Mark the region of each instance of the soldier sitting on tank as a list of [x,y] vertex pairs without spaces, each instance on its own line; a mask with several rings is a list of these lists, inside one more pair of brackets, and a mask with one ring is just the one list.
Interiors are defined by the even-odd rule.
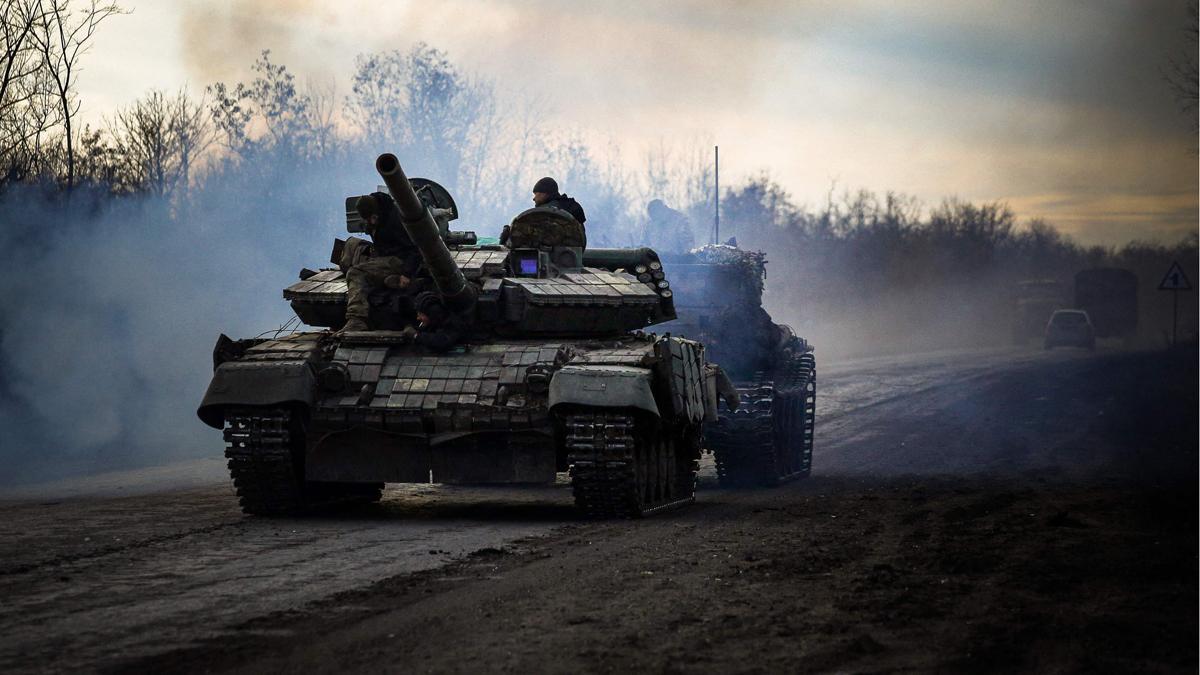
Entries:
[[[532,190],[532,199],[536,207],[549,206],[568,212],[582,227],[587,219],[582,207],[575,199],[559,192],[558,184],[552,177],[543,177],[536,182]],[[508,246],[511,234],[510,226],[505,226],[501,233],[499,243]]]
[[683,213],[668,206],[660,199],[654,199],[646,205],[649,221],[643,238],[644,243],[657,251],[677,253],[687,253],[695,246],[694,237],[689,220]]
[[370,287],[382,285],[394,289],[409,289],[420,263],[420,255],[401,222],[399,211],[389,194],[377,192],[359,198],[355,206],[364,223],[364,229],[373,239],[373,246],[368,256],[358,255],[346,265],[347,293],[346,322],[341,331],[361,331],[369,329],[369,309],[368,292]]
[[462,317],[449,311],[438,294],[433,292],[422,292],[415,298],[416,316],[420,326],[407,328],[404,332],[412,339],[413,343],[434,352],[444,352],[455,346],[462,338],[466,329],[466,323]]

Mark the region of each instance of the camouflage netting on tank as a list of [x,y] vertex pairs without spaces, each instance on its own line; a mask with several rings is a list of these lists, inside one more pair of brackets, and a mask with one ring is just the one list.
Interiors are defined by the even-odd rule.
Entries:
[[757,285],[758,290],[762,292],[766,269],[766,262],[765,253],[758,251],[750,251],[723,244],[712,244],[694,249],[690,252],[699,262],[707,264],[726,265],[744,270],[748,280]]

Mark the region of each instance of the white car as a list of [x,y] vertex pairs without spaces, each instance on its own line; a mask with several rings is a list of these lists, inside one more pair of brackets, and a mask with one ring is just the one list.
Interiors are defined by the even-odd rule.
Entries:
[[1054,312],[1047,323],[1044,335],[1044,348],[1048,350],[1058,346],[1074,346],[1083,347],[1091,350],[1095,350],[1095,330],[1086,311],[1073,309],[1063,309]]

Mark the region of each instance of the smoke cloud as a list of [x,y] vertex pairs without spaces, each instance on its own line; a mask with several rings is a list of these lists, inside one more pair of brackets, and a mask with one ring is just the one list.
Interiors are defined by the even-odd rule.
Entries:
[[40,186],[19,186],[7,189],[0,202],[0,258],[10,273],[0,307],[5,322],[0,332],[0,484],[71,473],[88,473],[122,466],[160,463],[183,457],[220,456],[221,435],[200,424],[194,414],[211,372],[211,348],[220,331],[238,337],[252,336],[283,324],[293,313],[279,295],[301,266],[319,264],[336,230],[336,206],[342,193],[327,180],[276,173],[259,181],[210,186],[200,198],[204,204],[178,219],[169,200],[157,198],[114,199],[78,191],[70,200],[50,201]]

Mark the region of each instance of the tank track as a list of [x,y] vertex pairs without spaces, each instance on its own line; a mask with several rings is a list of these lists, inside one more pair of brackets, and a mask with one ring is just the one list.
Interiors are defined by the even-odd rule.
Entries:
[[601,411],[576,412],[566,416],[566,444],[576,505],[585,515],[595,518],[636,518],[691,503],[694,499],[698,461],[687,456],[688,447],[681,447],[675,438],[665,435],[661,428],[650,430],[639,427],[634,417],[626,411]]
[[816,373],[814,357],[809,352],[789,359],[783,367],[770,375],[758,373],[750,383],[738,387],[741,405],[737,411],[722,410],[718,422],[710,427],[707,434],[708,447],[713,451],[719,482],[724,487],[770,486],[808,476],[811,472],[815,419]]
[[244,513],[259,515],[291,515],[344,503],[366,503],[378,501],[382,495],[382,483],[345,484],[333,483],[313,483],[304,481],[302,463],[303,435],[288,409],[241,409],[227,411],[224,435],[229,470]]

